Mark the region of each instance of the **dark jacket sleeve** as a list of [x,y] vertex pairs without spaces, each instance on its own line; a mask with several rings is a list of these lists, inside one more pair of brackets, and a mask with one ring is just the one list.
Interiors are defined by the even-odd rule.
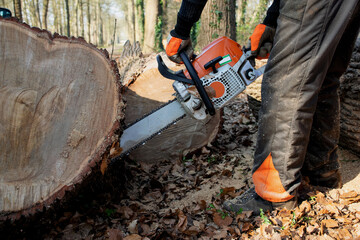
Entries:
[[264,24],[271,27],[276,28],[277,26],[277,19],[279,15],[280,1],[281,0],[274,0],[271,6],[268,8],[266,17],[265,18],[263,22],[263,24]]
[[183,0],[179,11],[177,17],[177,23],[175,27],[175,31],[177,35],[183,38],[187,38],[190,36],[190,32],[193,25],[193,24],[199,20],[202,12],[204,8],[207,1],[208,0]]

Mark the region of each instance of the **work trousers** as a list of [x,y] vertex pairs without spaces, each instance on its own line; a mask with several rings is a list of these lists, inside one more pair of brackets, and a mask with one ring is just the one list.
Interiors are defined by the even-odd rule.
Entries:
[[360,22],[359,5],[359,0],[291,0],[280,2],[280,14],[277,21],[277,25],[273,48],[270,54],[263,79],[261,92],[262,98],[262,104],[259,115],[259,125],[256,149],[254,157],[253,180],[257,194],[266,200],[274,202],[282,202],[291,199],[301,182],[302,173],[312,178],[340,168],[337,152],[337,146],[339,135],[339,79],[349,62],[354,44],[358,35]]

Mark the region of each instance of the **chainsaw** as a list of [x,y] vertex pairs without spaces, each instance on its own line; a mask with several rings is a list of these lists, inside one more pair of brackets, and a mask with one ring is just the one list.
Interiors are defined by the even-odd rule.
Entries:
[[205,123],[215,114],[216,110],[221,108],[240,93],[245,90],[246,86],[250,84],[263,74],[265,66],[258,69],[253,68],[254,59],[250,54],[250,50],[241,47],[238,43],[226,37],[222,37],[217,39],[204,48],[202,52],[191,62],[187,55],[183,51],[179,54],[186,68],[176,72],[168,68],[163,61],[160,55],[157,56],[158,68],[159,72],[166,78],[174,80],[173,87],[175,91],[175,99],[170,101],[162,106],[127,126],[126,127],[120,139],[121,157],[127,154],[134,149],[144,144],[150,139],[157,135],[187,115]]

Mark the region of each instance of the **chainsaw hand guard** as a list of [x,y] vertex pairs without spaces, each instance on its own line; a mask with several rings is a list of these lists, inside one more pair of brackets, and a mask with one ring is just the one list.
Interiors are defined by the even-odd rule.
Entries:
[[215,109],[209,97],[206,92],[201,80],[200,79],[195,69],[191,63],[190,60],[186,54],[187,53],[182,52],[181,51],[180,56],[184,63],[186,68],[188,71],[202,99],[210,115],[215,115]]

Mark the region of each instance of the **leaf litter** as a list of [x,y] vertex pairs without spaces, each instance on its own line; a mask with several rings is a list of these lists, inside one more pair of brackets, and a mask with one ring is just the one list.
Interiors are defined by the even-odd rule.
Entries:
[[354,191],[344,192],[340,189],[328,189],[311,186],[304,181],[299,191],[299,205],[293,210],[282,209],[269,212],[261,212],[260,216],[253,216],[251,211],[228,212],[222,208],[222,203],[228,199],[238,196],[252,186],[251,176],[252,156],[254,149],[257,129],[256,122],[247,104],[246,95],[241,95],[224,108],[223,125],[216,141],[195,153],[182,159],[164,159],[155,164],[150,164],[125,159],[126,180],[121,194],[114,198],[115,193],[108,189],[76,198],[73,206],[55,214],[52,218],[38,220],[21,225],[16,222],[6,225],[6,231],[1,227],[3,239],[114,239],[135,240],[160,239],[319,239],[354,239],[360,236],[360,209],[348,207],[360,202],[360,194]]

